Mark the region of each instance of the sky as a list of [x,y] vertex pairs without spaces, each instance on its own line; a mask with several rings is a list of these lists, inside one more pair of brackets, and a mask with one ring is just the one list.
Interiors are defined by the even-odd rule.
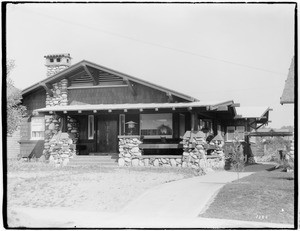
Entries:
[[233,100],[243,106],[266,106],[271,107],[269,127],[277,128],[294,124],[294,105],[280,105],[280,99],[294,52],[294,4],[288,4],[121,4],[103,3],[99,4],[57,3],[28,3],[24,4],[7,4],[6,54],[8,59],[15,59],[16,66],[10,76],[18,88],[24,89],[46,78],[45,54],[70,53],[73,65],[84,59],[191,96],[202,101],[224,101]]

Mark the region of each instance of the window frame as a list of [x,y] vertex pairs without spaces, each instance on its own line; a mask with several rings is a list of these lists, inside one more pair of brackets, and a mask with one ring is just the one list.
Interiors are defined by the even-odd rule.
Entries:
[[88,115],[88,135],[87,133],[88,137],[88,140],[93,140],[95,135],[95,128],[94,123],[95,125],[94,120],[94,115]]
[[[144,138],[149,139],[160,139],[161,137],[165,137],[171,139],[172,139],[174,135],[173,122],[173,114],[171,113],[149,113],[145,114],[141,114],[140,117],[140,136],[141,134]],[[142,127],[143,123],[142,120],[143,116],[145,116],[146,115],[151,115],[155,116],[160,115],[167,115],[171,117],[170,124],[171,133],[173,134],[169,135],[165,135],[163,134],[155,135],[143,135],[142,132]]]
[[[39,117],[32,117],[30,123],[30,140],[44,140],[45,138],[45,117],[41,116],[37,116]],[[38,133],[43,135],[41,136],[33,136],[34,131],[35,132],[39,132]],[[38,126],[42,127],[39,129],[32,129],[35,127],[40,127]],[[36,120],[40,120],[40,122],[34,121]]]
[[[228,129],[231,128],[235,129],[234,130],[233,135],[236,133],[238,134],[238,138],[239,138],[239,135],[242,134],[243,134],[243,138],[241,139],[239,139],[237,140],[241,142],[245,141],[245,135],[246,129],[244,125],[238,125],[236,126],[226,126],[226,142],[231,142],[234,140],[232,139],[228,139],[228,134],[232,134],[233,133],[228,133]],[[237,128],[244,128],[241,130],[243,130],[242,132],[237,130],[239,129]]]
[[119,117],[119,135],[125,135],[125,114],[120,114]]

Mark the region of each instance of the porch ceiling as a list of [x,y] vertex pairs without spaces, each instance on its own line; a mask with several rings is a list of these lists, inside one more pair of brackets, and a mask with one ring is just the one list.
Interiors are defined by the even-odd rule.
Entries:
[[101,111],[124,110],[130,110],[134,109],[142,111],[144,109],[152,109],[156,110],[161,109],[171,109],[175,110],[176,108],[180,109],[185,108],[191,110],[194,108],[206,108],[207,111],[215,111],[219,107],[225,107],[223,106],[232,107],[236,106],[233,101],[219,102],[205,102],[197,101],[195,102],[171,103],[148,103],[126,104],[95,104],[77,105],[57,106],[42,108],[34,110],[34,112],[60,112],[91,111]]

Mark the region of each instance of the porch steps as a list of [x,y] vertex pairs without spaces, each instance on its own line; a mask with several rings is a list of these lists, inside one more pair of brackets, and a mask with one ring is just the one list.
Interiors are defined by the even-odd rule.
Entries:
[[118,154],[112,154],[114,155],[108,154],[110,155],[78,155],[71,159],[68,165],[74,166],[83,165],[97,165],[105,167],[117,167],[118,165],[118,161],[117,163],[118,158]]

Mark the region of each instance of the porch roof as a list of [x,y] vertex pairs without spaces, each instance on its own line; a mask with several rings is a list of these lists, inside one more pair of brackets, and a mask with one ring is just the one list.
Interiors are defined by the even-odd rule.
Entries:
[[236,104],[232,101],[218,102],[208,102],[196,101],[195,102],[191,102],[169,103],[147,103],[125,104],[91,104],[77,105],[55,106],[42,108],[34,110],[34,112],[44,112],[77,111],[91,111],[118,110],[142,109],[167,109],[186,108],[190,109],[195,108],[206,107],[207,110],[216,110],[220,107],[232,106],[234,110],[235,114],[236,114],[235,108]]
[[287,129],[275,129],[269,128],[265,128],[263,129],[258,129],[257,131],[253,132],[252,132],[248,135],[253,136],[265,137],[272,136],[293,136],[293,132],[291,132]]
[[260,119],[268,115],[266,114],[273,109],[266,106],[245,106],[243,107],[236,108],[238,116],[241,116],[243,118],[258,118]]

